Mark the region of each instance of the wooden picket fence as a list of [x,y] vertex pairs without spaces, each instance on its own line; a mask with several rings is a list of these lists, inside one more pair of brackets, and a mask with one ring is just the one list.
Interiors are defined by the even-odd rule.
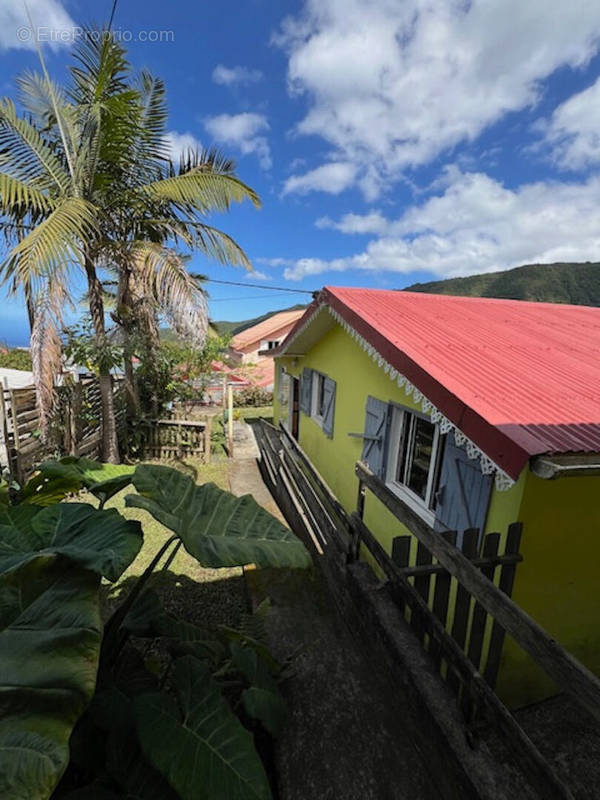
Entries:
[[[302,449],[284,428],[277,428],[262,420],[257,430],[263,477],[291,526],[304,537],[310,537],[317,553],[326,561],[351,565],[364,553],[385,581],[385,588],[396,603],[399,618],[406,620],[431,658],[434,667],[453,692],[462,711],[468,738],[475,742],[479,730],[489,724],[500,732],[521,768],[546,799],[574,800],[572,795],[493,690],[505,636],[507,632],[563,690],[600,721],[600,681],[566,651],[510,598],[518,562],[521,524],[511,524],[505,537],[503,551],[499,553],[500,533],[487,534],[478,547],[479,531],[466,531],[461,551],[456,546],[456,532],[437,533],[361,462],[355,464],[359,487],[356,511],[349,513],[344,509]],[[413,535],[396,537],[390,556],[362,520],[366,492],[371,492]],[[335,580],[344,580],[336,567]]]
[[139,458],[168,461],[188,457],[201,457],[205,463],[210,463],[211,449],[212,419],[210,416],[203,420],[195,420],[175,419],[165,420],[159,419],[143,421],[137,427],[139,438]]
[[[57,387],[57,404],[55,412],[50,422],[46,439],[42,438],[41,422],[36,400],[35,386],[0,390],[0,422],[5,449],[6,466],[13,477],[20,483],[24,482],[42,460],[56,453],[83,456],[96,459],[101,456],[102,425],[100,391],[97,378],[86,378],[79,381]],[[113,383],[115,414],[118,437],[124,438],[126,421],[124,389],[122,381],[116,379]]]

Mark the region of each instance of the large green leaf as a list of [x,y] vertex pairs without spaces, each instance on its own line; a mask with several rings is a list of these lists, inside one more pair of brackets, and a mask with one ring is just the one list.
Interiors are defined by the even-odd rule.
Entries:
[[142,530],[139,522],[124,519],[116,510],[99,510],[88,504],[62,503],[44,508],[25,504],[18,506],[0,506],[0,573],[13,569],[40,555],[49,555],[53,554],[67,556],[84,567],[102,575],[111,581],[117,580],[139,552],[142,542]]
[[104,503],[131,483],[134,467],[129,465],[118,465],[99,462],[81,457],[68,456],[58,460],[45,461],[38,467],[39,475],[32,479],[25,488],[23,495],[26,502],[47,505],[55,493],[65,488],[67,492],[76,491],[81,488],[86,488]]
[[134,701],[138,738],[143,752],[148,760],[167,780],[183,800],[270,800],[271,792],[263,766],[254,748],[252,736],[243,727],[220,694],[218,687],[210,677],[208,667],[192,657],[188,656],[177,661],[172,674],[172,683],[177,699],[163,693],[154,693],[138,696]]
[[231,650],[233,663],[245,677],[250,685],[242,694],[242,701],[248,714],[261,722],[272,735],[278,735],[288,714],[287,707],[281,695],[276,681],[271,674],[267,664],[253,648],[245,647],[238,643],[231,643]]
[[173,468],[150,465],[139,465],[134,473],[133,482],[139,494],[126,496],[126,505],[144,509],[181,538],[185,547],[203,566],[214,568],[245,565],[251,563],[265,567],[308,567],[311,561],[308,551],[292,532],[256,502],[251,495],[237,497],[211,483],[196,485],[190,477]]
[[0,741],[0,797],[15,800],[47,800],[65,768],[69,757],[69,736],[75,723],[89,702],[94,690],[101,638],[101,625],[98,596],[99,576],[61,559],[39,557],[17,569],[0,576]]

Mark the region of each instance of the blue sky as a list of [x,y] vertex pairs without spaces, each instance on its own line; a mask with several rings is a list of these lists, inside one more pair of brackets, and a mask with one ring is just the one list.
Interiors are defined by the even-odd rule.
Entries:
[[[127,41],[132,62],[163,77],[168,87],[172,152],[192,143],[217,144],[237,159],[239,175],[262,195],[262,211],[244,205],[210,221],[234,235],[255,264],[254,277],[193,258],[193,268],[217,278],[309,290],[328,284],[399,288],[414,282],[509,268],[531,262],[600,260],[600,5],[584,0],[471,0],[402,0],[309,0],[275,3],[262,0],[210,3],[119,0],[113,29]],[[69,40],[71,27],[108,19],[111,1],[28,0],[52,75],[64,78],[72,44],[47,41],[62,36]],[[28,24],[19,0],[0,0],[0,94],[12,95],[15,77],[26,68],[37,68],[37,55],[20,27]],[[241,319],[298,302],[303,296],[261,289],[211,285],[211,315],[216,319]],[[0,318],[0,340],[26,344],[27,326],[21,302],[4,298]]]

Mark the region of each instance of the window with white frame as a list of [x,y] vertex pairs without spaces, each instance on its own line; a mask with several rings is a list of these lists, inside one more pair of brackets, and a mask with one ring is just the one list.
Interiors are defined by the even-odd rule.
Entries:
[[407,409],[395,407],[392,414],[386,476],[387,483],[399,493],[411,505],[423,515],[432,516],[439,472],[440,454],[443,440],[438,427],[428,418]]
[[325,414],[326,394],[325,390],[326,380],[326,376],[316,371],[313,374],[311,415],[318,420],[322,420]]
[[280,343],[280,340],[268,340],[266,349],[269,350],[274,349],[278,347]]

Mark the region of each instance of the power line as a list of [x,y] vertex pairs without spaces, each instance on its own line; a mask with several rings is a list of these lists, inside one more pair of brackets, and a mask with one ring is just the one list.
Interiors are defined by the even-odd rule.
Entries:
[[209,297],[208,300],[209,303],[230,301],[231,302],[235,301],[239,301],[259,299],[264,299],[278,297],[281,295],[273,294],[265,294],[265,295],[238,297],[214,298]]
[[111,13],[108,25],[108,31],[111,31],[114,18],[118,1],[119,0],[113,0],[112,10]]
[[227,285],[246,287],[257,289],[266,289],[272,291],[278,291],[282,292],[308,294],[313,295],[315,290],[308,290],[294,289],[286,287],[277,287],[268,285],[243,282],[237,282],[224,280],[220,280],[203,277],[202,282],[206,282]]

